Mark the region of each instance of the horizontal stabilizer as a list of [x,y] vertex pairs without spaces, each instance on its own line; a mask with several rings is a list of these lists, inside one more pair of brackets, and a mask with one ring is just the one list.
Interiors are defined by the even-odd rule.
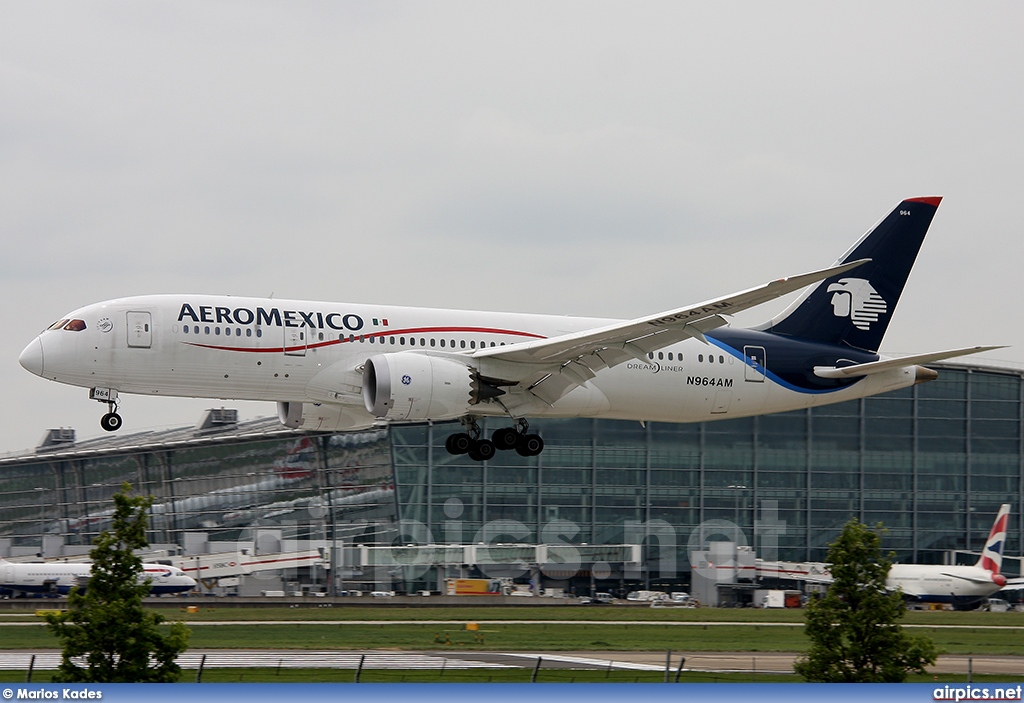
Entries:
[[961,573],[947,572],[942,572],[942,575],[953,578],[968,581],[968,582],[983,585],[990,585],[994,582],[991,577],[984,577],[986,578],[965,575]]
[[852,365],[843,367],[831,367],[821,366],[813,368],[817,377],[837,379],[866,376],[904,367],[931,363],[957,357],[1004,348],[1003,346],[977,346],[973,347],[929,353]]

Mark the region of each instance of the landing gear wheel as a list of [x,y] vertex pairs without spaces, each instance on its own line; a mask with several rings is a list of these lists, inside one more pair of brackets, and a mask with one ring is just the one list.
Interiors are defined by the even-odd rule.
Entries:
[[496,451],[494,443],[489,440],[481,439],[473,442],[472,446],[468,453],[470,458],[476,461],[483,461],[491,459],[495,455]]
[[494,431],[491,439],[497,449],[502,451],[514,449],[520,440],[520,433],[514,428],[501,428]]
[[520,455],[526,457],[537,456],[543,451],[544,447],[543,439],[538,434],[527,434],[521,436],[515,448],[516,452]]
[[469,453],[473,444],[473,440],[468,433],[455,433],[447,437],[445,443],[445,447],[448,452],[453,455],[459,455]]
[[115,412],[111,412],[104,415],[101,419],[100,424],[103,429],[109,432],[112,432],[120,429],[123,423],[121,417]]

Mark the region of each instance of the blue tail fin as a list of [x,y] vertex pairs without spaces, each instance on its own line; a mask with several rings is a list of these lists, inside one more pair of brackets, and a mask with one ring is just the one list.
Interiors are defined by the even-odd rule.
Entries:
[[823,281],[762,328],[773,333],[830,344],[844,345],[873,352],[878,350],[921,245],[941,199],[937,197],[924,197],[905,200],[863,237],[837,264],[866,258],[872,260],[850,272]]

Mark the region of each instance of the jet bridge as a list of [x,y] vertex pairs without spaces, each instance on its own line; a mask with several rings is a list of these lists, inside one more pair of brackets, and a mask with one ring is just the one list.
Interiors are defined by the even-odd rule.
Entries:
[[177,557],[171,559],[172,564],[180,568],[187,574],[208,589],[216,587],[221,579],[236,578],[264,572],[307,567],[318,565],[325,568],[330,566],[326,551],[321,549],[307,549],[294,551],[257,555],[250,554],[246,551],[228,552]]

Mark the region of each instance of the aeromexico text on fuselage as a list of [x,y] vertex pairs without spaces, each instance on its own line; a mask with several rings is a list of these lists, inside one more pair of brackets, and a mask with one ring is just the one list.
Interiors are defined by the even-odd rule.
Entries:
[[[360,315],[353,313],[293,310],[284,310],[259,306],[255,308],[202,305],[194,306],[185,301],[181,307],[177,320],[182,323],[187,318],[196,323],[281,326],[298,328],[325,329],[356,332],[364,328],[364,320]],[[708,312],[726,312],[731,305],[727,303],[721,303],[713,306],[688,311],[686,315],[691,317],[703,315]],[[650,321],[650,325],[657,326],[686,319],[682,314]]]
[[186,302],[182,304],[178,317],[179,323],[188,320],[197,323],[249,325],[250,324],[283,327],[322,329],[331,329],[337,331],[357,332],[363,329],[365,322],[359,314],[351,313],[293,310],[284,310],[259,306],[255,308],[201,305],[194,306]]
[[[825,392],[849,386],[861,379],[826,379],[815,376],[811,370],[816,366],[834,366],[840,360],[852,363],[864,363],[877,360],[879,355],[857,350],[804,341],[754,330],[725,328],[717,330],[714,337],[708,336],[708,341],[746,363],[745,347],[753,346],[765,348],[766,356],[764,371],[766,376],[777,383],[794,391],[813,392]],[[330,329],[341,332],[361,332],[366,325],[360,314],[352,313],[294,310],[259,306],[255,308],[206,305],[194,306],[186,302],[181,305],[178,322],[189,320],[196,323],[248,325],[252,324],[293,328]],[[373,324],[388,326],[390,321],[374,319]],[[522,332],[526,336],[541,336]]]

